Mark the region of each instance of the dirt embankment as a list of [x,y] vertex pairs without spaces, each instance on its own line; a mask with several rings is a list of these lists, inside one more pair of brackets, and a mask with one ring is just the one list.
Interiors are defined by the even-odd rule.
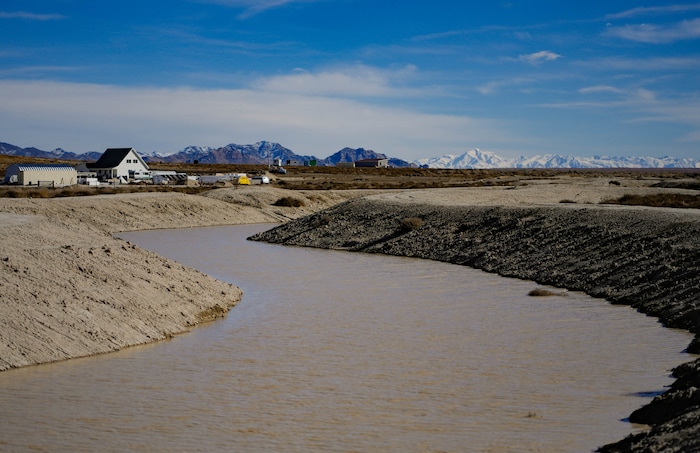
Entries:
[[[700,302],[698,294],[698,211],[599,208],[593,205],[560,205],[561,200],[592,204],[627,193],[660,192],[637,178],[612,185],[604,178],[581,179],[561,178],[549,181],[530,181],[508,188],[441,189],[418,191],[386,191],[369,199],[353,201],[318,214],[313,213],[376,191],[291,191],[268,187],[240,187],[215,190],[201,196],[172,193],[116,195],[51,199],[0,199],[0,370],[99,353],[169,337],[201,322],[220,317],[242,297],[238,289],[111,236],[117,231],[288,221],[310,215],[266,236],[271,241],[404,255],[452,262],[586,292],[619,303],[628,303],[660,318],[668,325],[683,327],[698,334]],[[700,362],[694,362],[673,371],[678,379],[671,390],[631,417],[637,421],[654,425],[651,433],[628,438],[604,451],[700,451]],[[301,200],[300,207],[275,206],[283,196]],[[698,340],[690,348],[698,350]]]
[[[620,304],[629,304],[643,312],[658,317],[666,326],[687,329],[697,334],[688,351],[700,352],[700,241],[700,214],[695,210],[678,210],[584,205],[532,206],[464,206],[457,200],[450,204],[445,199],[426,202],[426,192],[353,200],[257,235],[253,239],[276,243],[416,257],[466,265],[507,276],[528,279],[544,284],[580,291]],[[700,444],[700,359],[673,370],[677,380],[671,389],[631,415],[630,421],[652,425],[653,429],[604,448],[605,452],[624,451],[699,451]]]
[[242,297],[239,289],[113,237],[113,232],[163,228],[175,228],[232,224],[279,222],[304,215],[356,195],[355,193],[334,194],[294,193],[305,205],[299,208],[279,207],[272,205],[279,197],[289,195],[288,191],[262,187],[218,189],[202,196],[173,193],[108,195],[88,197],[43,199],[0,199],[0,370],[113,351],[125,347],[164,339],[189,329],[196,324],[223,316]]

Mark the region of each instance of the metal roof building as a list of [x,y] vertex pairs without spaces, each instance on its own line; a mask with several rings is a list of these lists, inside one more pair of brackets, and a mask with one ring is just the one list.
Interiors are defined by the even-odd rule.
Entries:
[[77,171],[73,166],[66,164],[11,164],[6,171],[4,181],[5,184],[15,184],[25,186],[45,186],[56,187],[67,186],[77,184]]

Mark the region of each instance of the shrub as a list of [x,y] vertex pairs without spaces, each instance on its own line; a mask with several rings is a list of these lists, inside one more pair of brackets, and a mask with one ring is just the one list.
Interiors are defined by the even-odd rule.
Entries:
[[410,217],[402,220],[401,223],[401,229],[404,231],[411,231],[419,229],[424,223],[423,219],[416,217]]
[[274,202],[273,205],[277,206],[290,207],[302,207],[306,204],[300,199],[288,196],[287,197],[283,197]]
[[316,227],[319,227],[327,225],[331,223],[332,221],[332,217],[326,214],[327,215],[322,215],[321,217],[316,220]]

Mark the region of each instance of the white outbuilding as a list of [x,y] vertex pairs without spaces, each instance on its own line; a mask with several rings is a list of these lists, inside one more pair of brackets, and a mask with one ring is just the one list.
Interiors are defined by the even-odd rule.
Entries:
[[77,184],[77,171],[75,167],[67,164],[11,164],[6,171],[4,181],[5,184],[14,184],[24,186],[36,186],[59,187],[68,186]]

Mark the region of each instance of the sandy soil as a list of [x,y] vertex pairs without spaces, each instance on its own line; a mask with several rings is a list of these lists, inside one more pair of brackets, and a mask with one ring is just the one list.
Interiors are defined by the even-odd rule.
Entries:
[[128,346],[161,340],[189,329],[194,325],[223,316],[242,297],[239,289],[165,259],[112,236],[113,232],[163,228],[172,228],[285,221],[331,205],[358,194],[348,192],[338,195],[293,193],[307,204],[301,208],[271,206],[279,197],[289,195],[286,191],[270,188],[252,187],[236,189],[221,189],[204,196],[169,193],[109,195],[89,197],[42,199],[0,199],[0,370],[113,351]]
[[619,198],[626,194],[648,195],[662,193],[676,193],[697,194],[697,191],[676,189],[662,189],[651,186],[659,181],[652,179],[614,179],[619,185],[611,184],[611,178],[597,177],[588,178],[563,176],[558,178],[522,180],[514,186],[493,186],[468,188],[449,188],[388,192],[380,194],[376,198],[412,203],[452,206],[534,206],[561,205],[563,201],[578,204],[598,204],[607,200]]

